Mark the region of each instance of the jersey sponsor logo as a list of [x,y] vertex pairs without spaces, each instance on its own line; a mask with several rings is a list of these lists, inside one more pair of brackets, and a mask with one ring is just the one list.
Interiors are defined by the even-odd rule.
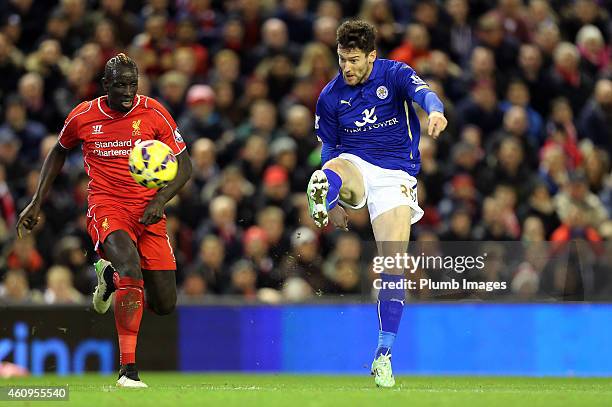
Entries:
[[344,128],[344,132],[353,134],[356,133],[367,132],[373,130],[385,128],[393,126],[400,124],[398,119],[396,117],[386,120],[373,123],[367,126],[358,127],[354,128]]
[[383,100],[387,98],[388,96],[388,89],[384,86],[379,86],[376,91],[376,94],[379,99]]
[[363,121],[356,121],[354,122],[356,126],[361,127],[362,127],[368,124],[373,124],[377,121],[377,117],[375,114],[375,110],[376,106],[375,106],[370,109],[364,109],[362,113],[364,115],[362,118]]
[[141,136],[140,129],[141,119],[132,121],[132,130],[133,128],[132,136],[134,137]]
[[340,100],[340,104],[343,105],[341,104],[346,104],[351,107],[351,102],[352,98],[349,98],[348,102],[347,100]]
[[315,130],[318,130],[319,128],[319,124],[320,116],[315,114],[315,122],[314,126]]
[[98,134],[103,134],[102,129],[102,125],[93,125],[92,128],[93,129],[91,134],[93,135]]
[[175,141],[179,143],[183,143],[184,141],[178,129],[179,128],[175,129],[174,134]]
[[[93,153],[99,156],[104,157],[129,156],[133,145],[132,139],[128,140],[118,140],[102,142],[103,141],[98,141],[94,142],[94,148]],[[134,145],[140,141],[138,139]]]

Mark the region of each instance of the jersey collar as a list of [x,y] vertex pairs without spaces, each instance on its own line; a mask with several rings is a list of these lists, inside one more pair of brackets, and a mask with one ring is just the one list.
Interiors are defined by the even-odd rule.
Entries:
[[370,81],[378,78],[378,75],[379,77],[381,73],[380,62],[378,58],[374,60],[373,67],[373,68],[366,82],[366,83]]
[[106,101],[107,99],[107,95],[102,96],[97,99],[97,106],[101,113],[107,117],[112,119],[116,118],[125,117],[131,113],[138,105],[141,99],[140,95],[137,94],[134,99],[134,102],[132,107],[128,112],[124,113],[116,111],[112,109],[108,106]]

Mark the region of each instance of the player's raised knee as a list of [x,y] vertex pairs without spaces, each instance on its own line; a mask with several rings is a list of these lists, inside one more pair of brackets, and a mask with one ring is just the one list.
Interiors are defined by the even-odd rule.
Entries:
[[351,164],[347,160],[340,158],[335,158],[330,160],[323,165],[323,169],[329,169],[337,173],[341,178],[345,178],[348,174],[347,174],[350,170],[349,165]]

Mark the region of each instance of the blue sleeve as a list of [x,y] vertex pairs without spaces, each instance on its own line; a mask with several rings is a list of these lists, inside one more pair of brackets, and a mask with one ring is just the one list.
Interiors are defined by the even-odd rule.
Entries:
[[398,90],[407,100],[413,100],[416,102],[429,114],[433,111],[444,112],[444,108],[442,103],[435,93],[430,90],[426,82],[418,76],[412,68],[405,64],[401,64],[397,69],[395,77]]
[[429,114],[433,111],[436,111],[444,113],[444,108],[442,102],[434,92],[430,90],[423,90],[416,94],[413,100],[416,102]]
[[336,114],[329,107],[324,99],[325,94],[321,94],[317,102],[315,117],[315,131],[318,139],[322,142],[321,159],[322,165],[331,159],[336,157],[338,154],[336,147],[338,145],[337,124]]

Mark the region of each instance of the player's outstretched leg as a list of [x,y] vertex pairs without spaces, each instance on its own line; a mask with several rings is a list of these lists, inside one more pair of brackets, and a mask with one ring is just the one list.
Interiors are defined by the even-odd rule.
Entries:
[[139,329],[144,307],[144,283],[142,278],[138,279],[127,277],[120,277],[115,273],[115,285],[117,289],[115,301],[115,321],[119,339],[120,357],[120,368],[117,386],[121,387],[138,388],[146,388],[148,386],[140,380],[135,362],[136,348]]
[[321,170],[317,170],[312,174],[308,185],[307,192],[309,207],[309,212],[317,227],[322,227],[327,226],[329,219],[328,212],[337,205],[342,185],[342,180],[338,174],[333,170],[329,168]]
[[136,366],[136,352],[137,340],[144,307],[144,283],[140,265],[140,258],[136,246],[126,231],[118,230],[111,233],[102,244],[105,255],[111,262],[116,272],[112,275],[115,288],[114,315],[118,338],[120,354],[120,368],[117,386],[132,388],[144,388],[148,386],[140,380]]
[[382,287],[379,292],[378,299],[377,310],[379,322],[379,328],[378,343],[371,369],[372,375],[374,375],[376,385],[380,387],[393,387],[396,383],[392,372],[391,359],[392,348],[398,331],[403,311],[405,295],[405,290],[388,287],[396,287],[404,276],[385,273],[381,275]]
[[113,275],[115,271],[110,262],[104,259],[99,259],[94,265],[97,278],[97,285],[94,292],[92,301],[94,310],[100,314],[106,313],[110,306],[112,301],[112,295],[115,290],[113,279]]
[[[378,338],[378,343],[371,369],[376,385],[380,387],[393,387],[395,383],[391,363],[392,348],[399,329],[405,301],[405,291],[400,284],[405,276],[402,264],[392,266],[380,275],[381,283],[381,288],[378,294],[377,312],[379,321]],[[390,257],[406,253],[410,232],[412,211],[409,206],[398,206],[376,217],[372,222],[373,230],[380,255]],[[397,222],[403,218],[404,222]]]

